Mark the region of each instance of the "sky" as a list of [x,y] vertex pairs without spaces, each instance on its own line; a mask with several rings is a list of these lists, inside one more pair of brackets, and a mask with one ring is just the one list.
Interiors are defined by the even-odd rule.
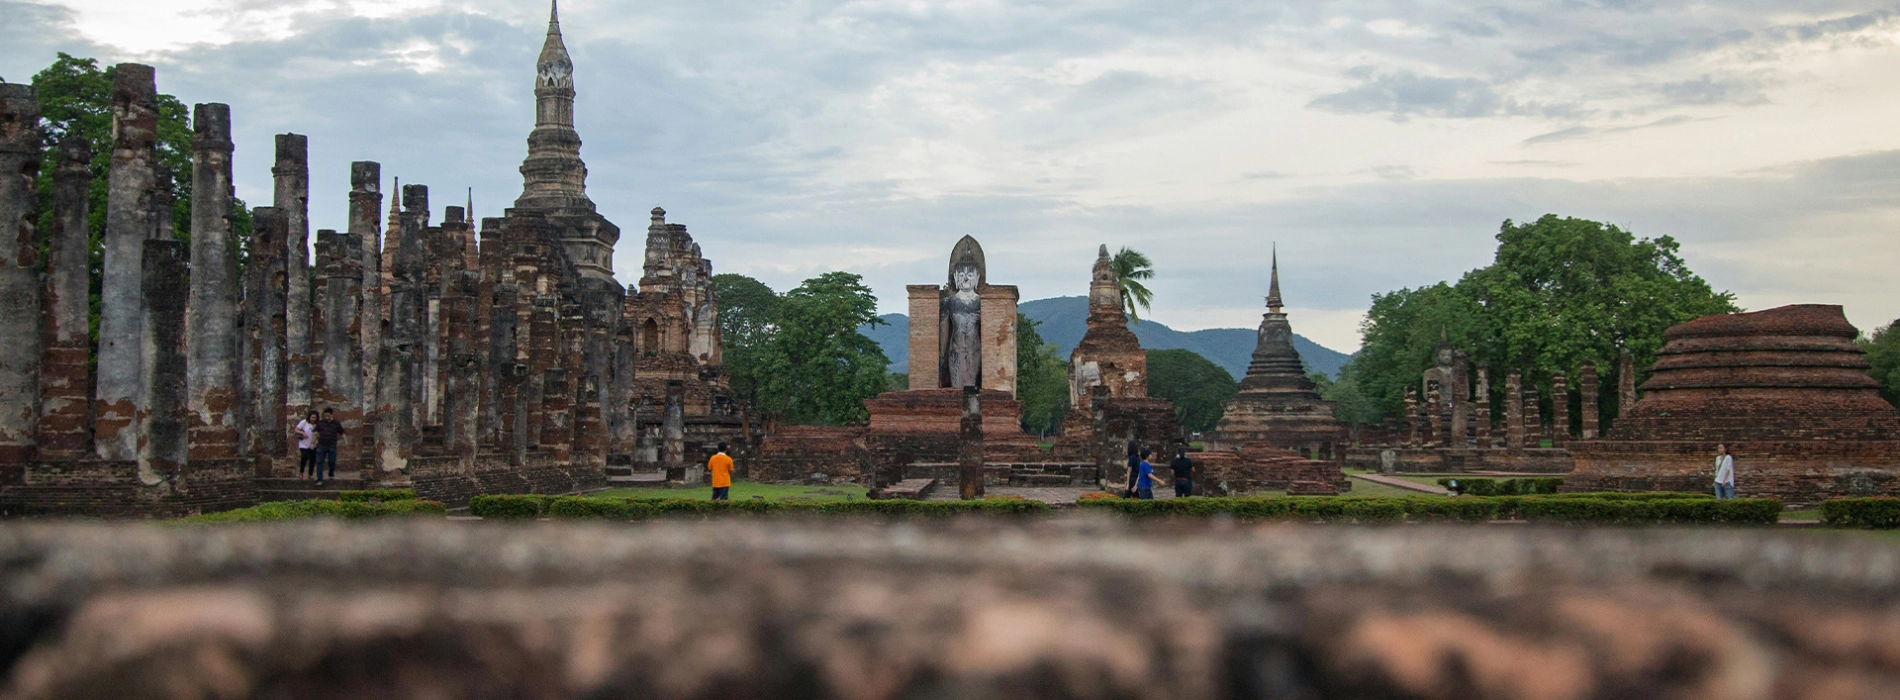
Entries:
[[[1674,236],[1689,267],[1750,310],[1795,303],[1838,303],[1864,332],[1900,317],[1891,275],[1900,259],[1900,5],[1828,0],[1647,1],[1643,0],[1252,0],[1245,2],[806,0],[569,0],[559,8],[578,93],[576,113],[592,200],[624,230],[614,266],[623,284],[637,281],[648,209],[661,205],[693,234],[716,271],[749,274],[782,292],[823,271],[861,273],[887,312],[905,312],[904,285],[942,283],[951,246],[966,233],[984,244],[990,283],[1019,285],[1023,300],[1085,294],[1097,245],[1137,248],[1155,261],[1153,319],[1181,329],[1257,325],[1274,246],[1294,329],[1330,348],[1353,351],[1371,294],[1451,280],[1491,262],[1499,224],[1553,213],[1613,223],[1641,237]],[[238,195],[254,206],[269,203],[272,133],[310,135],[312,228],[345,228],[349,161],[381,161],[385,178],[429,185],[436,212],[473,194],[476,216],[495,216],[516,197],[533,113],[531,86],[549,8],[539,0],[0,0],[0,78],[23,83],[61,52],[157,66],[159,89],[185,101],[232,105]]]

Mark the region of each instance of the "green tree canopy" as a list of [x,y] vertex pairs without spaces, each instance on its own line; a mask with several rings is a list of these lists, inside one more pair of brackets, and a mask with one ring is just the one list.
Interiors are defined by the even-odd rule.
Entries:
[[1149,310],[1153,292],[1145,286],[1144,281],[1153,278],[1154,274],[1152,263],[1146,255],[1128,247],[1122,247],[1110,261],[1117,276],[1124,308],[1132,322],[1139,322],[1137,307],[1142,311]]
[[719,322],[722,338],[722,360],[735,392],[745,399],[757,402],[761,354],[777,328],[777,316],[780,297],[764,283],[744,275],[727,273],[714,275],[712,281],[719,309]]
[[[52,178],[59,155],[56,145],[69,134],[84,138],[91,147],[92,192],[89,198],[91,227],[95,244],[104,227],[107,180],[112,148],[112,68],[101,69],[95,59],[75,57],[61,51],[53,63],[32,77],[42,114],[45,152],[38,182],[41,200],[41,231],[50,230]],[[172,174],[173,182],[175,236],[188,241],[192,164],[190,113],[187,107],[172,95],[160,93],[157,98],[158,122],[155,163]]]
[[1864,337],[1857,342],[1864,351],[1870,364],[1870,375],[1879,383],[1881,395],[1896,406],[1900,406],[1900,320],[1877,329],[1871,338]]
[[1318,392],[1324,400],[1334,403],[1333,416],[1348,425],[1353,438],[1357,439],[1359,426],[1379,423],[1383,414],[1374,402],[1362,393],[1351,378],[1347,377],[1336,381],[1322,372],[1311,372],[1308,377],[1315,383]]
[[1204,432],[1214,429],[1223,414],[1223,404],[1238,392],[1238,383],[1224,368],[1189,350],[1181,349],[1147,350],[1148,395],[1173,401],[1178,421],[1186,431]]
[[1057,353],[1057,345],[1044,342],[1037,329],[1038,323],[1019,312],[1017,322],[1018,376],[1017,394],[1022,406],[1022,424],[1027,431],[1039,435],[1046,435],[1060,426],[1070,407],[1068,363]]
[[883,323],[876,315],[877,300],[860,276],[843,272],[831,272],[809,279],[783,296],[777,304],[777,332],[764,344],[756,375],[760,408],[781,413],[785,421],[797,424],[844,424],[866,419],[863,401],[886,389],[888,361],[876,342],[856,331],[862,325]]
[[[1632,352],[1640,372],[1654,361],[1666,328],[1705,315],[1737,312],[1732,293],[1718,292],[1686,267],[1674,238],[1639,239],[1615,226],[1587,220],[1548,215],[1525,225],[1506,220],[1497,235],[1499,245],[1493,264],[1467,273],[1456,285],[1440,284],[1376,295],[1362,327],[1362,347],[1342,374],[1387,414],[1402,409],[1404,387],[1415,384],[1423,371],[1434,364],[1433,350],[1442,334],[1475,365],[1489,365],[1493,387],[1501,390],[1506,371],[1523,370],[1527,386],[1545,386],[1554,372],[1574,373],[1583,362],[1595,360],[1607,386],[1614,386],[1615,361],[1622,351]],[[1605,391],[1607,401],[1614,401],[1614,391]]]

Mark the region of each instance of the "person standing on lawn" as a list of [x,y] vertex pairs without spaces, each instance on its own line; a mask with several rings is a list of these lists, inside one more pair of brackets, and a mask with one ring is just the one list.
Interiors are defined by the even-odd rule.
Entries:
[[1714,487],[1716,498],[1721,499],[1731,499],[1735,497],[1735,477],[1733,457],[1729,454],[1724,444],[1718,444],[1716,448]]
[[321,419],[312,427],[315,436],[314,465],[318,485],[324,484],[325,477],[325,464],[328,469],[328,478],[334,478],[339,441],[345,431],[344,427],[335,417],[333,409],[325,408]]
[[1170,464],[1172,474],[1175,497],[1187,497],[1192,495],[1192,477],[1193,461],[1185,456],[1187,448],[1185,444],[1176,443],[1176,454]]
[[727,444],[722,442],[718,444],[716,453],[710,457],[707,464],[710,475],[710,481],[712,488],[712,500],[719,501],[728,501],[731,484],[731,474],[733,466],[733,459],[726,454],[728,448]]
[[1136,469],[1136,498],[1150,500],[1154,498],[1153,491],[1154,478],[1153,467],[1147,459],[1153,453],[1148,448],[1141,448],[1139,456],[1139,463]]
[[314,428],[319,419],[318,411],[310,410],[306,417],[294,426],[294,431],[297,437],[300,456],[299,477],[310,476],[313,471],[315,439]]

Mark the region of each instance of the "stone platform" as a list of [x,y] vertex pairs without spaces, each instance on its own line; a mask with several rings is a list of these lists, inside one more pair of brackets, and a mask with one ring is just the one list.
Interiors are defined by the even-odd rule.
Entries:
[[5,612],[0,697],[41,698],[701,697],[1314,698],[1516,699],[1711,698],[1746,700],[1883,698],[1900,684],[1900,545],[1876,538],[1750,531],[1328,526],[1143,523],[1080,514],[1030,522],[1001,519],[890,523],[781,520],[629,524],[390,522],[318,522],[206,528],[41,524],[0,527],[0,610]]

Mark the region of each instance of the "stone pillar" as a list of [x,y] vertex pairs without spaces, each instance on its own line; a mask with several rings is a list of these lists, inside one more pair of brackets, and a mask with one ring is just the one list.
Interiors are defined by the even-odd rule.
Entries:
[[1446,443],[1447,447],[1463,448],[1468,445],[1470,426],[1470,389],[1464,356],[1460,352],[1449,392],[1450,404],[1449,408],[1450,414]]
[[1423,409],[1420,416],[1423,427],[1421,436],[1422,444],[1427,447],[1443,446],[1443,422],[1442,387],[1435,384],[1428,384],[1425,390]]
[[1584,361],[1580,371],[1580,384],[1581,438],[1585,440],[1596,440],[1599,435],[1599,418],[1598,375],[1595,361]]
[[1619,379],[1619,396],[1618,417],[1627,416],[1638,400],[1636,390],[1634,360],[1632,353],[1625,352],[1620,355],[1618,371]]
[[1525,426],[1525,446],[1533,448],[1541,447],[1544,430],[1541,414],[1541,396],[1535,387],[1525,387],[1524,395],[1523,421]]
[[309,258],[308,187],[307,136],[296,134],[280,134],[275,137],[276,157],[272,172],[274,177],[274,207],[284,211],[288,221],[284,252],[287,279],[286,302],[286,405],[298,416],[312,408],[311,377],[311,343],[312,307]]
[[1505,443],[1506,449],[1514,453],[1522,451],[1525,445],[1525,420],[1521,373],[1515,370],[1507,373],[1506,384],[1506,432]]
[[543,447],[549,443],[547,416],[549,408],[547,397],[549,372],[555,365],[556,346],[554,342],[556,333],[555,300],[552,295],[539,295],[533,299],[528,322],[530,352],[526,363],[529,368],[525,390],[530,444]]
[[1404,394],[1404,403],[1405,419],[1407,430],[1405,441],[1406,447],[1415,447],[1419,445],[1418,396],[1416,387],[1406,386]]
[[237,325],[238,282],[232,237],[231,124],[228,104],[196,104],[193,119],[194,136],[190,284],[187,310],[189,439],[189,459],[232,459],[239,455],[239,381]]
[[149,486],[176,479],[188,460],[188,421],[189,403],[186,352],[186,314],[190,291],[187,244],[171,240],[148,240],[143,242],[141,288],[145,301],[141,345],[145,382],[142,410],[137,414],[139,444],[138,459],[140,480]]
[[248,456],[261,459],[260,468],[270,469],[272,460],[286,455],[294,445],[287,440],[290,424],[285,421],[285,297],[287,286],[284,258],[281,254],[288,231],[288,219],[282,209],[260,207],[253,210],[253,231],[249,248],[249,260],[243,274],[244,296],[242,313],[244,328],[242,341],[243,381],[242,393],[246,419],[239,424],[244,433],[243,450]]
[[134,424],[141,404],[143,387],[141,325],[144,316],[142,280],[144,241],[153,237],[156,227],[151,197],[156,181],[154,165],[157,122],[157,98],[153,67],[123,62],[113,68],[112,110],[114,145],[109,168],[105,223],[101,241],[103,252],[94,419],[96,451],[100,459],[130,461],[138,457],[138,439]]
[[42,347],[42,282],[37,274],[39,241],[35,220],[38,169],[41,158],[40,116],[35,88],[25,84],[0,84],[0,328],[7,329],[7,340],[0,343],[0,464],[22,464],[37,457],[36,442],[39,430]]
[[1566,375],[1561,372],[1553,373],[1551,394],[1553,399],[1552,428],[1550,434],[1554,447],[1562,447],[1570,436],[1568,409],[1568,401],[1569,395]]
[[696,483],[687,473],[684,451],[684,384],[678,380],[668,380],[661,429],[661,463],[668,481],[688,485]]
[[[336,410],[336,418],[345,428],[345,440],[362,441],[365,410],[364,376],[367,366],[359,340],[363,325],[361,243],[356,234],[321,231],[317,239],[318,262],[316,282],[322,301],[315,326],[323,331],[316,344],[322,348],[317,362],[322,371],[312,373],[322,381],[313,383],[313,399],[323,407]],[[362,451],[358,448],[350,466],[357,466]]]
[[389,283],[389,325],[384,339],[378,375],[379,391],[376,428],[377,469],[373,480],[384,483],[403,483],[407,481],[407,462],[413,455],[420,431],[415,411],[420,389],[419,372],[422,331],[424,256],[422,237],[427,206],[427,187],[409,184],[402,191],[403,210],[400,218]]
[[638,435],[636,418],[632,406],[635,395],[634,387],[635,367],[639,352],[635,341],[632,324],[623,315],[614,332],[613,370],[609,392],[607,415],[609,423],[610,443],[609,452],[613,454],[632,454]]
[[515,410],[513,386],[516,375],[515,329],[517,296],[516,286],[510,284],[495,284],[493,288],[487,339],[488,347],[486,377],[488,384],[483,393],[482,438],[500,449],[514,455],[514,420]]
[[54,173],[52,229],[49,234],[45,307],[46,311],[40,380],[39,453],[43,459],[75,460],[93,457],[91,414],[91,344],[89,336],[90,235],[89,208],[91,148],[85,139],[71,133],[60,143],[60,159]]
[[571,404],[573,389],[569,384],[567,369],[559,366],[544,370],[541,445],[559,464],[566,464],[571,457]]
[[1493,420],[1491,406],[1488,367],[1480,366],[1477,371],[1475,432],[1477,446],[1482,449],[1489,449],[1493,447],[1491,435]]
[[959,491],[961,498],[965,500],[983,498],[985,494],[984,481],[985,464],[984,459],[984,438],[980,400],[980,390],[976,387],[964,387],[962,394],[962,413],[959,426],[958,447]]
[[448,358],[444,382],[443,432],[445,453],[472,460],[478,452],[478,418],[481,404],[479,383],[482,363],[476,335],[475,301],[479,282],[479,272],[457,272],[452,281],[448,294],[442,298],[442,307],[448,335],[447,346]]
[[909,389],[914,390],[940,388],[942,383],[940,363],[939,326],[942,298],[942,288],[936,285],[907,285],[909,320],[908,343]]
[[356,161],[351,166],[351,190],[349,194],[348,232],[356,237],[361,247],[359,261],[361,297],[357,322],[361,359],[361,392],[359,400],[366,421],[374,418],[369,406],[375,402],[383,329],[382,255],[380,173],[380,164],[369,161]]

